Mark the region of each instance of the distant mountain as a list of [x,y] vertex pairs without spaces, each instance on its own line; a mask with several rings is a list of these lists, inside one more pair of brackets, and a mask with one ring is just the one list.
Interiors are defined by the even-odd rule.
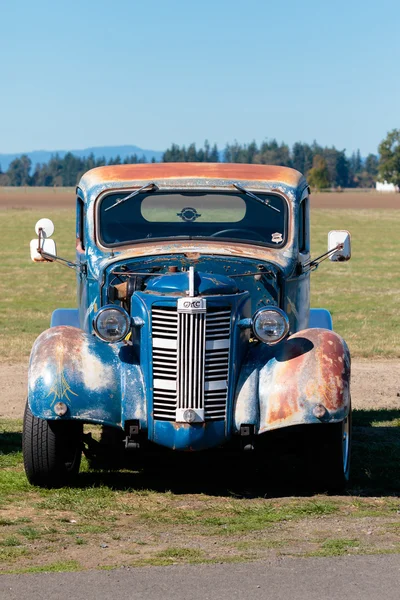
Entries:
[[134,145],[126,145],[122,146],[116,146],[94,147],[77,150],[58,150],[50,151],[40,150],[28,152],[23,152],[11,154],[0,154],[0,167],[3,172],[7,171],[10,164],[14,159],[19,157],[24,154],[31,159],[33,168],[38,163],[47,163],[51,157],[57,154],[62,158],[69,152],[76,156],[83,158],[92,154],[97,158],[105,158],[107,162],[111,159],[115,158],[119,155],[122,161],[128,156],[135,154],[139,157],[145,156],[149,163],[154,156],[156,161],[160,161],[163,155],[163,151],[146,150]]

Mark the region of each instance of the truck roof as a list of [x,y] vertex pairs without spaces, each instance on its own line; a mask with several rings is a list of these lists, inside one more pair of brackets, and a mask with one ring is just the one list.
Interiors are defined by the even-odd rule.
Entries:
[[284,166],[231,163],[148,163],[141,164],[112,165],[94,168],[83,175],[79,185],[84,191],[92,191],[97,188],[104,189],[110,187],[126,187],[137,182],[147,183],[153,181],[160,182],[166,180],[166,184],[174,182],[185,185],[186,179],[188,187],[193,187],[194,180],[200,180],[199,184],[211,179],[216,182],[225,180],[234,181],[281,184],[296,189],[300,184],[307,185],[304,176],[296,170]]

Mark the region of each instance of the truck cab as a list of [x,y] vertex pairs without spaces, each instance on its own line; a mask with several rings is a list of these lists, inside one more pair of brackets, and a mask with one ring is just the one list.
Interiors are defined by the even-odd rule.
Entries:
[[[115,439],[129,452],[145,452],[149,445],[180,451],[198,451],[235,445],[263,453],[262,439],[275,429],[306,427],[324,440],[327,487],[344,485],[348,479],[351,436],[350,357],[345,341],[332,330],[332,320],[327,309],[310,309],[310,274],[325,257],[334,261],[350,259],[350,237],[347,231],[330,232],[327,252],[313,260],[310,255],[309,190],[305,177],[295,170],[279,166],[197,163],[103,166],[85,173],[77,188],[76,263],[69,263],[77,272],[77,308],[55,310],[49,328],[38,337],[32,349],[29,370],[29,389],[23,436],[26,473],[30,482],[46,486],[63,485],[79,470],[83,423],[99,424],[116,434]],[[58,258],[48,219],[37,224],[38,239],[31,242],[32,260],[51,262]],[[37,458],[50,448],[55,451],[46,463]],[[39,442],[33,431],[43,431]]]

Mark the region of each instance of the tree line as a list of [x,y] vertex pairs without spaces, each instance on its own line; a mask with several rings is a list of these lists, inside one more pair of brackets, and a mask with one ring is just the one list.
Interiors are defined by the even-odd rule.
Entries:
[[378,172],[379,160],[377,155],[370,154],[363,160],[359,150],[347,158],[344,150],[340,151],[333,147],[323,147],[315,142],[311,145],[299,142],[295,143],[291,149],[286,143],[279,143],[275,140],[265,141],[259,145],[254,141],[249,144],[241,144],[237,142],[227,145],[221,154],[215,144],[211,150],[207,140],[202,148],[197,149],[195,143],[187,147],[174,144],[164,152],[163,162],[218,162],[221,156],[222,162],[239,163],[280,165],[294,168],[308,176],[310,180],[310,185],[317,188],[340,187],[374,187]]
[[76,186],[83,174],[90,169],[101,166],[110,165],[146,163],[145,155],[140,157],[134,154],[123,159],[118,155],[114,158],[107,161],[104,157],[96,159],[92,153],[88,157],[82,158],[76,156],[71,153],[68,153],[62,158],[57,154],[50,159],[48,163],[37,164],[32,171],[32,163],[30,159],[27,155],[23,155],[15,159],[11,162],[7,171],[3,173],[0,165],[0,186],[64,186],[71,187]]
[[[221,153],[215,143],[212,148],[207,140],[199,149],[194,143],[187,147],[174,144],[163,153],[162,162],[221,162],[282,165],[294,168],[306,175],[311,186],[316,189],[354,187],[374,187],[378,177],[398,185],[400,184],[400,129],[389,132],[379,146],[379,156],[371,153],[366,158],[362,158],[359,150],[350,156],[346,155],[345,150],[338,150],[334,147],[324,147],[315,142],[311,144],[297,142],[290,148],[286,143],[278,143],[275,139],[263,141],[259,146],[255,141],[248,144],[233,143],[227,144]],[[147,158],[134,155],[122,159],[119,155],[107,162],[104,158],[96,159],[93,154],[85,158],[76,157],[72,153],[68,153],[62,158],[56,154],[48,163],[37,164],[32,171],[32,164],[28,156],[24,155],[14,160],[4,174],[0,169],[0,186],[75,186],[86,171],[92,168],[105,165],[130,164],[145,163]]]

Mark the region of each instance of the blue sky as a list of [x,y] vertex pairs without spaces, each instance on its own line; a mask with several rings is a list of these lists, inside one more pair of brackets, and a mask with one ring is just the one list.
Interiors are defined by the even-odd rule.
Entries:
[[127,144],[162,150],[172,143],[187,144],[193,141],[201,145],[206,138],[222,147],[236,139],[241,142],[274,138],[292,144],[296,141],[318,142],[351,152],[359,147],[363,155],[376,151],[378,144],[390,129],[400,128],[400,2],[396,0],[330,0],[274,0],[203,0],[197,3],[186,0],[106,0],[34,0],[1,0],[0,70],[0,153]]

